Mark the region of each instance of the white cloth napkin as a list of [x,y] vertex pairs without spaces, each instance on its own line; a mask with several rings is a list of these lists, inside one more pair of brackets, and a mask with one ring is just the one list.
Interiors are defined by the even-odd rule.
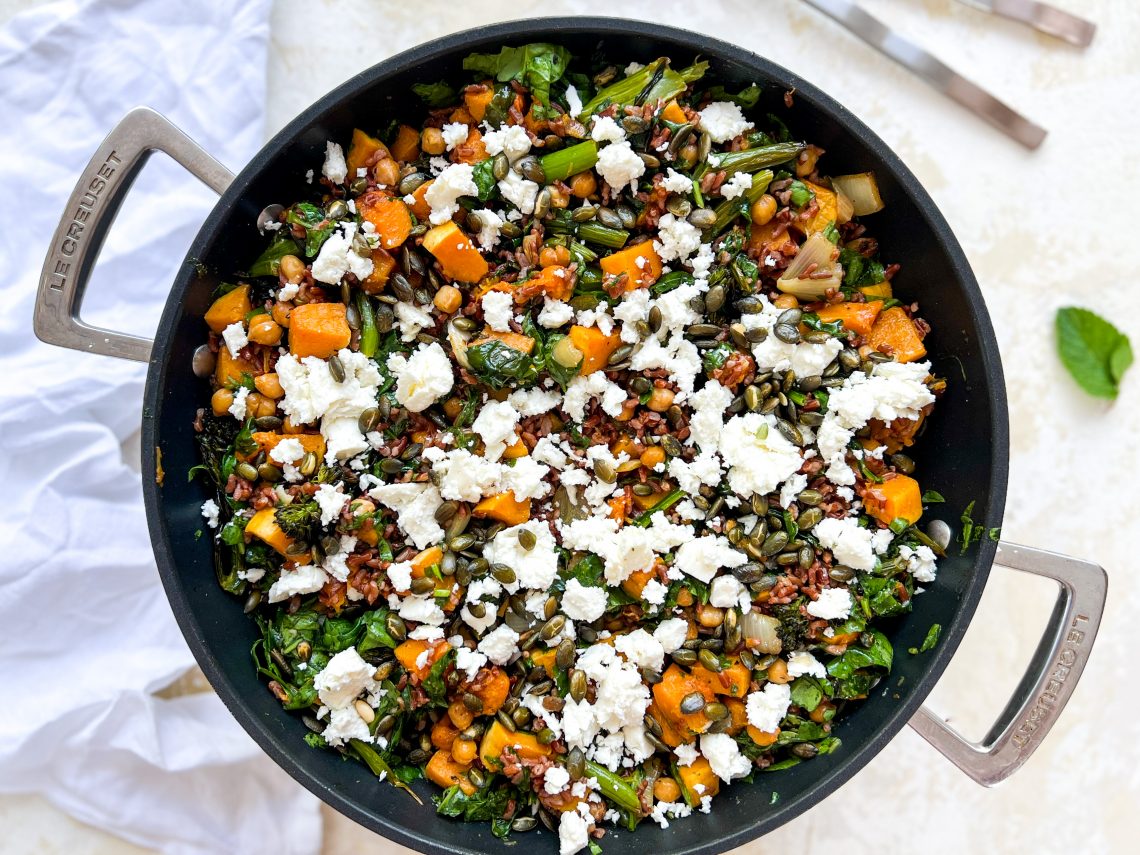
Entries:
[[[14,18],[0,37],[0,186],[5,202],[0,235],[0,610],[0,792],[38,792],[75,817],[167,853],[314,853],[320,846],[319,804],[260,752],[212,693],[167,699],[154,695],[193,663],[158,582],[144,518],[139,477],[121,449],[139,427],[145,366],[52,348],[35,340],[31,329],[33,298],[45,249],[76,177],[107,131],[132,107],[144,103],[164,113],[230,168],[242,166],[262,142],[269,0],[92,0],[52,4]],[[162,156],[149,163],[109,238],[83,314],[97,324],[149,334],[186,248],[214,201],[209,192]]]

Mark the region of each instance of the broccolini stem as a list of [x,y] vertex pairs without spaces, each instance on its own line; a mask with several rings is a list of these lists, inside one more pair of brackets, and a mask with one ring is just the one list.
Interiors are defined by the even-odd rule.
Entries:
[[641,802],[635,790],[619,776],[606,768],[591,761],[586,761],[586,776],[596,778],[604,795],[634,816],[640,816],[642,812]]
[[379,333],[376,326],[373,308],[369,296],[362,291],[357,293],[356,304],[361,323],[359,348],[363,355],[370,358],[375,355],[379,342]]
[[766,169],[753,174],[751,187],[745,191],[742,197],[724,201],[714,209],[717,217],[709,231],[713,235],[718,234],[726,228],[741,214],[744,207],[750,205],[762,196],[773,178],[773,174],[771,170]]
[[566,179],[573,175],[584,171],[594,166],[598,159],[597,143],[591,139],[584,142],[543,155],[540,160],[547,182]]
[[624,246],[630,235],[627,230],[610,228],[594,222],[586,222],[578,226],[577,235],[584,241],[614,249],[618,249]]

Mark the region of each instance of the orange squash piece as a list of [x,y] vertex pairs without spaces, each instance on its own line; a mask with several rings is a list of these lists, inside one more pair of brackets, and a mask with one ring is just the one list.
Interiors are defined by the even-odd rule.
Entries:
[[893,295],[892,287],[889,281],[885,280],[882,282],[858,287],[859,291],[869,298],[879,298],[885,300],[890,299]]
[[[516,305],[522,305],[540,295],[545,295],[553,299],[566,301],[572,296],[575,278],[568,269],[559,265],[551,265],[538,271],[530,278],[517,284],[513,290],[513,297]],[[484,290],[507,290],[506,286],[499,284],[487,288]]]
[[487,497],[478,502],[472,510],[473,516],[481,518],[491,518],[512,526],[526,522],[530,517],[531,501],[527,499],[521,501],[516,499],[513,492],[509,490],[499,494]]
[[883,303],[878,300],[863,302],[842,302],[830,304],[816,312],[821,321],[828,323],[838,320],[842,322],[845,328],[863,336],[868,335],[881,311]]
[[255,537],[268,545],[280,554],[286,557],[289,546],[293,543],[293,539],[280,528],[276,521],[274,508],[270,507],[256,512],[252,518],[246,523],[245,531],[246,537]]
[[646,584],[652,579],[656,578],[656,574],[652,568],[649,569],[633,571],[621,584],[622,590],[630,596],[639,599],[641,598]]
[[479,698],[483,702],[482,715],[494,715],[501,708],[509,693],[510,687],[510,680],[506,673],[496,666],[492,666],[478,675],[475,685],[467,690]]
[[907,475],[898,474],[882,483],[869,485],[863,495],[864,505],[868,513],[880,521],[888,525],[895,519],[903,518],[912,524],[921,518],[923,512],[921,490],[917,481]]
[[504,749],[509,747],[513,749],[517,756],[524,759],[537,760],[550,755],[551,748],[538,742],[536,734],[520,731],[510,732],[496,719],[486,731],[480,745],[479,756],[487,769],[501,769],[501,756]]
[[241,383],[243,373],[254,377],[260,370],[260,366],[241,357],[235,358],[231,356],[227,347],[223,345],[219,349],[216,360],[215,377],[219,385],[223,386]]
[[453,723],[448,716],[442,716],[432,727],[430,736],[433,747],[439,750],[450,751],[451,746],[460,731]]
[[453,110],[449,117],[449,122],[454,123],[460,123],[470,125],[474,123],[474,118],[464,104]]
[[312,355],[325,360],[343,347],[347,347],[351,339],[351,330],[348,325],[345,305],[341,303],[308,303],[297,307],[292,311],[289,338],[290,351],[297,359]]
[[619,334],[615,332],[607,336],[596,327],[586,327],[578,325],[572,325],[568,333],[569,338],[583,355],[583,360],[578,373],[584,376],[604,368],[613,352],[620,346],[621,340]]
[[748,735],[757,746],[765,747],[775,743],[780,732],[779,727],[773,732],[762,731],[751,725],[747,725],[746,730]]
[[403,201],[378,190],[370,190],[356,200],[357,208],[364,220],[371,223],[375,228],[382,248],[386,250],[394,249],[402,245],[407,239],[413,227],[412,219],[407,206]]
[[425,767],[425,776],[434,783],[446,789],[457,784],[466,795],[472,795],[478,790],[467,777],[467,773],[470,767],[457,763],[452,756],[449,750],[437,750]]
[[359,129],[354,129],[348,152],[346,156],[347,174],[347,181],[350,182],[357,177],[357,170],[366,166],[366,164],[377,152],[382,150],[387,153],[387,147],[378,139]]
[[543,667],[551,678],[555,672],[556,649],[550,648],[536,652],[533,648],[529,653],[529,658],[534,667]]
[[496,340],[511,348],[526,354],[531,354],[535,345],[535,339],[522,334],[510,332],[500,332],[487,328],[481,334],[479,338],[472,341],[468,346],[470,347],[485,343],[491,340]]
[[906,363],[919,360],[925,356],[927,351],[914,323],[902,307],[895,306],[882,312],[879,316],[867,337],[867,344],[878,350],[888,349],[898,362]]
[[716,695],[724,695],[736,698],[743,698],[747,695],[751,678],[751,672],[742,664],[737,662],[718,673],[712,671],[699,664],[693,666],[691,670],[692,676],[700,680]]
[[748,244],[749,248],[758,251],[765,247],[777,252],[792,256],[798,249],[798,243],[785,227],[780,235],[776,235],[776,230],[784,225],[779,221],[773,218],[769,223],[762,225],[753,224],[750,229]]
[[669,746],[674,748],[686,742],[692,742],[692,737],[682,737],[681,733],[671,724],[669,718],[662,714],[660,707],[655,702],[651,702],[646,710],[659,724],[662,730],[661,739]]
[[529,450],[525,442],[520,437],[511,445],[506,448],[502,455],[504,459],[517,459],[522,457],[529,456]]
[[361,283],[362,290],[371,295],[381,293],[395,267],[396,262],[393,256],[383,248],[377,248],[372,251],[371,256],[373,263],[373,270]]
[[920,411],[918,419],[909,419],[899,418],[885,424],[878,420],[872,420],[869,424],[871,431],[870,437],[873,442],[872,448],[878,445],[886,445],[888,453],[893,454],[913,444],[919,429],[923,423],[925,417]]
[[258,446],[260,451],[268,457],[271,451],[282,441],[286,439],[294,439],[298,440],[306,452],[313,452],[320,458],[324,457],[326,446],[324,437],[319,434],[302,433],[292,434],[283,434],[270,431],[257,431],[252,433],[252,439]]
[[467,235],[453,222],[450,221],[430,229],[423,237],[423,246],[438,260],[445,275],[456,281],[474,283],[486,276],[489,270],[489,265]]
[[396,138],[391,147],[391,154],[394,159],[401,162],[415,161],[419,157],[420,147],[420,133],[412,126],[401,124],[398,129]]
[[683,109],[679,105],[676,101],[670,101],[662,111],[661,116],[668,121],[675,124],[682,124],[688,121]]
[[476,127],[472,126],[469,130],[466,140],[455,147],[454,154],[457,162],[473,165],[488,158],[486,146],[483,141],[482,134]]
[[[700,803],[701,798],[708,796],[716,796],[719,792],[720,780],[712,770],[710,763],[706,758],[700,757],[690,765],[678,767],[678,774],[686,802],[694,806]],[[704,788],[698,790],[698,785]]]
[[600,259],[599,264],[603,271],[615,277],[626,274],[624,290],[628,292],[651,285],[660,277],[663,268],[661,260],[653,246],[652,241],[646,241],[610,254]]
[[411,207],[412,212],[420,222],[425,222],[430,218],[431,209],[429,204],[426,199],[426,192],[435,179],[424,181],[412,194],[414,201]]
[[468,111],[476,122],[482,122],[487,109],[494,97],[494,91],[490,83],[484,83],[484,90],[467,92],[464,95],[464,103]]
[[837,221],[838,215],[838,203],[836,193],[830,189],[809,181],[802,182],[814,192],[818,210],[807,222],[801,222],[792,221],[808,235],[824,230],[831,224]]
[[219,334],[231,324],[243,321],[252,309],[249,285],[240,285],[215,299],[205,314],[204,319],[211,330]]
[[730,735],[734,736],[742,731],[747,725],[747,714],[745,704],[740,700],[733,698],[726,698],[724,702],[730,712],[730,716],[732,723],[726,731]]
[[709,720],[703,710],[695,713],[682,713],[680,709],[681,700],[688,694],[699,691],[708,703],[715,700],[715,694],[707,683],[683,671],[676,664],[671,664],[662,676],[662,681],[652,687],[654,701],[663,718],[658,720],[667,723],[685,742],[705,731]]
[[[398,645],[394,652],[397,659],[406,670],[421,681],[430,674],[432,665],[447,653],[450,647],[443,638],[431,643],[414,639],[410,639]],[[425,663],[421,666],[417,665],[417,661],[424,650],[430,650]]]

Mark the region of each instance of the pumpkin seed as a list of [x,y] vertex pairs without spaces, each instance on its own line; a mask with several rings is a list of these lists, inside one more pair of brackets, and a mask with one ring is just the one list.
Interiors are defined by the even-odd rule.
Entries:
[[652,381],[645,377],[640,375],[630,380],[630,388],[636,395],[641,395],[651,391],[653,387]]
[[640,483],[633,485],[632,490],[634,495],[643,496],[641,497],[652,495],[655,491],[652,485],[645,483]]
[[855,571],[851,568],[845,565],[835,565],[829,569],[828,574],[829,578],[833,581],[846,584],[855,578]]
[[576,652],[575,642],[571,639],[565,639],[557,646],[555,662],[556,666],[559,670],[568,670],[573,664]]
[[629,344],[625,344],[616,348],[607,361],[607,366],[613,366],[619,364],[631,356],[633,349],[633,345]]
[[695,651],[689,650],[683,648],[677,650],[670,654],[671,659],[678,664],[687,667],[691,666],[697,662],[697,655]]
[[537,540],[535,533],[529,529],[522,529],[518,534],[518,541],[525,551],[530,551],[535,547]]
[[492,172],[496,181],[501,181],[506,178],[510,167],[509,159],[505,153],[501,152],[494,158],[492,165]]
[[633,229],[637,223],[637,215],[631,208],[625,205],[616,205],[615,212],[621,222],[621,227],[627,229]]
[[434,578],[425,576],[417,579],[412,580],[410,588],[413,594],[420,595],[425,595],[435,590],[436,586]]
[[799,378],[796,383],[797,388],[801,391],[807,393],[813,392],[819,388],[823,378],[819,375],[811,375]]
[[517,726],[509,713],[507,713],[505,709],[500,709],[496,716],[497,720],[509,731],[513,733],[517,731]]
[[537,824],[536,818],[532,816],[519,816],[512,820],[510,827],[512,831],[520,833],[528,832],[534,829]]
[[815,551],[809,546],[804,546],[799,549],[797,553],[798,565],[800,569],[807,570],[812,566],[815,560]]
[[376,308],[375,317],[375,322],[378,332],[383,333],[390,331],[394,325],[395,319],[393,310],[383,303]]
[[786,343],[790,343],[794,344],[800,342],[801,336],[797,327],[791,325],[777,323],[773,329],[774,333],[778,339]]
[[258,469],[248,462],[242,462],[237,465],[234,470],[235,474],[244,479],[251,481],[256,481],[258,477]]
[[475,787],[479,789],[483,788],[486,783],[486,776],[481,770],[475,767],[471,767],[467,772],[467,778]]
[[484,707],[482,699],[476,694],[469,692],[463,692],[462,701],[465,707],[475,713],[481,713]]
[[623,228],[623,223],[621,218],[613,209],[606,207],[599,207],[595,209],[597,219],[600,224],[609,228],[619,229]]
[[480,620],[486,616],[486,604],[479,602],[474,603],[469,603],[467,607],[468,611],[471,615],[473,617]]
[[599,459],[594,463],[594,469],[595,473],[602,482],[609,484],[616,482],[617,473],[615,468],[607,460]]
[[567,770],[570,774],[572,779],[578,779],[584,777],[586,767],[585,763],[586,761],[584,753],[580,748],[576,748],[571,749],[567,756],[566,765]]
[[711,721],[705,732],[711,734],[723,733],[727,731],[732,724],[730,716],[722,719]]
[[442,525],[447,523],[454,517],[458,510],[458,504],[453,501],[449,500],[444,502],[438,507],[434,513],[434,518],[436,522]]
[[657,306],[653,306],[649,312],[647,321],[651,332],[655,333],[660,329],[662,322],[662,314],[661,309]]
[[694,125],[690,122],[686,122],[675,129],[669,144],[668,151],[675,156],[679,153],[694,131]]
[[283,473],[282,469],[273,464],[268,463],[264,463],[256,469],[258,477],[267,482],[271,483],[275,483],[281,480]]
[[546,185],[546,175],[540,160],[535,155],[527,155],[518,161],[516,167],[523,177],[538,184],[542,185]]
[[476,322],[469,318],[463,317],[455,318],[451,323],[456,329],[462,332],[473,332],[478,326]]
[[552,205],[553,193],[550,187],[544,187],[538,194],[535,199],[533,215],[535,219],[543,219],[549,212]]
[[701,665],[707,669],[715,673],[720,673],[723,669],[718,656],[711,649],[703,648],[698,655],[698,659]]
[[802,309],[794,308],[790,308],[783,311],[776,319],[776,324],[784,324],[794,326],[798,325],[802,321],[803,315]]
[[815,757],[819,754],[819,749],[814,743],[808,742],[794,744],[790,750],[794,755],[803,759],[810,759]]
[[705,295],[705,305],[707,313],[714,313],[720,310],[724,306],[727,296],[727,291],[723,285],[718,284],[711,287]]
[[416,459],[422,452],[424,447],[422,443],[410,443],[401,454],[400,458],[405,461],[410,461]]
[[216,364],[216,354],[209,349],[208,345],[202,345],[194,350],[191,362],[191,366],[193,374],[200,378],[206,378],[214,375]]
[[250,591],[243,605],[243,613],[249,614],[256,610],[260,604],[263,596],[260,589],[255,588]]
[[440,571],[443,576],[448,577],[454,576],[457,570],[458,564],[458,560],[455,553],[450,551],[445,551],[440,562]]
[[545,623],[539,632],[544,640],[550,640],[557,636],[563,629],[566,623],[566,616],[557,614]]
[[404,466],[403,462],[396,458],[384,458],[380,464],[381,471],[386,474],[391,475],[397,474],[403,470]]
[[764,541],[760,549],[761,553],[764,557],[770,557],[775,555],[782,551],[787,544],[789,539],[786,531],[776,531],[769,535]]
[[413,193],[427,180],[427,176],[418,172],[412,172],[400,180],[397,188],[401,196]]
[[695,227],[703,231],[713,226],[716,221],[716,212],[710,208],[694,208],[688,216],[689,223]]
[[391,275],[389,280],[395,295],[401,302],[412,302],[414,298],[414,290],[411,284],[405,276],[401,272],[396,272]]
[[358,418],[358,427],[362,434],[367,434],[376,429],[380,419],[379,409],[375,407],[369,407],[362,412]]
[[824,422],[824,415],[816,411],[806,412],[800,411],[798,418],[798,422],[803,425],[809,427],[818,427]]
[[337,383],[343,383],[347,377],[343,363],[337,355],[333,354],[329,358],[327,362],[330,374]]
[[718,325],[705,323],[697,323],[691,325],[685,329],[685,334],[689,336],[701,338],[715,336],[719,334],[721,329]]
[[642,160],[646,167],[650,169],[656,169],[660,167],[661,163],[660,159],[653,155],[646,152],[637,152],[638,157]]
[[704,712],[709,719],[715,721],[719,721],[726,718],[730,713],[726,705],[718,702],[714,702],[706,705]]
[[802,433],[794,424],[784,419],[777,419],[777,429],[781,435],[791,443],[797,446],[801,446],[805,443]]
[[757,314],[763,311],[764,307],[764,303],[759,297],[753,296],[746,296],[737,300],[734,305],[737,311],[741,314]]
[[692,714],[697,713],[705,709],[706,703],[705,699],[701,692],[696,691],[685,695],[682,699],[679,706],[681,712],[685,714]]
[[768,335],[768,329],[764,327],[758,327],[747,331],[745,336],[749,343],[757,343],[765,341]]
[[671,457],[680,457],[683,453],[683,448],[678,440],[671,435],[664,435],[661,439],[660,444],[663,450]]
[[579,669],[573,669],[570,673],[570,678],[569,685],[571,698],[577,703],[580,703],[586,696],[588,688],[588,681],[585,672]]
[[392,638],[398,642],[405,641],[407,634],[407,630],[405,622],[397,615],[393,613],[389,613],[385,621],[385,627],[387,632]]
[[491,574],[496,580],[505,585],[515,582],[517,577],[515,571],[507,565],[498,563],[491,566]]
[[342,219],[348,215],[348,210],[347,203],[343,200],[338,199],[333,201],[326,207],[325,212],[326,216],[330,219]]
[[674,403],[666,412],[666,417],[668,421],[672,426],[676,427],[684,421],[684,413],[680,406]]
[[802,513],[797,521],[801,531],[810,531],[823,517],[823,512],[817,507],[810,507]]
[[571,216],[574,222],[586,222],[594,219],[597,210],[591,205],[585,204],[574,210]]
[[671,195],[666,201],[666,209],[677,218],[684,218],[688,216],[693,209],[692,203],[682,195]]
[[911,475],[915,470],[915,462],[908,456],[901,453],[891,455],[890,460],[894,467],[904,474]]
[[650,122],[641,115],[627,115],[620,121],[623,128],[628,134],[633,135],[643,133],[649,129]]

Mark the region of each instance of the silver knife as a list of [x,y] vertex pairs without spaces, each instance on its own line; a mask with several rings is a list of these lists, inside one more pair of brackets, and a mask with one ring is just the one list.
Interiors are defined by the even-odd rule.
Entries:
[[997,15],[1026,24],[1037,30],[1065,41],[1079,47],[1087,47],[1092,41],[1097,28],[1094,23],[1038,0],[960,0],[965,3],[985,10]]
[[1030,149],[1036,149],[1045,138],[1047,131],[961,75],[921,47],[892,31],[876,18],[849,0],[803,0],[807,3],[835,20],[870,45],[922,78],[945,95],[973,112],[1018,142]]

